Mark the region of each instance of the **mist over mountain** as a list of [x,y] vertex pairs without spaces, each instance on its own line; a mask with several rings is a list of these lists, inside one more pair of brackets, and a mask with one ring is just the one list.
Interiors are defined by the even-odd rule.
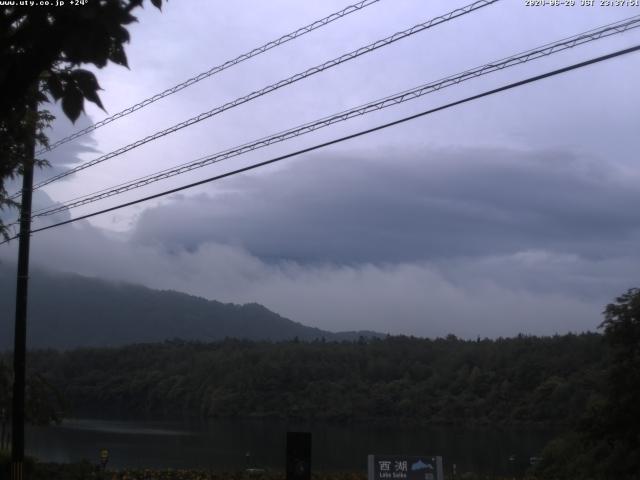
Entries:
[[[28,318],[28,344],[31,349],[48,347],[64,349],[85,346],[117,346],[134,343],[155,342],[178,338],[186,340],[211,341],[232,338],[255,340],[278,341],[294,339],[307,340],[321,339],[332,340],[351,340],[363,336],[381,336],[373,332],[346,332],[336,333],[306,326],[283,317],[256,303],[241,305],[213,301],[179,292],[155,290],[137,285],[109,281],[72,274],[33,269],[30,276]],[[0,266],[0,349],[12,349],[15,293],[15,269],[5,264]]]

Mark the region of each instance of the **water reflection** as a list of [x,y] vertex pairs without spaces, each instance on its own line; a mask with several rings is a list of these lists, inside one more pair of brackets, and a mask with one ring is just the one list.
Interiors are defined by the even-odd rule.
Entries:
[[29,428],[27,432],[27,452],[43,461],[70,462],[85,459],[97,463],[99,450],[104,447],[110,450],[109,468],[138,467],[169,468],[211,468],[215,470],[237,470],[247,467],[246,453],[251,451],[252,466],[282,471],[285,459],[285,431],[311,431],[313,435],[313,469],[317,471],[366,471],[367,454],[436,454],[444,456],[445,472],[450,473],[453,464],[457,464],[457,473],[472,471],[487,474],[522,473],[528,466],[530,457],[539,455],[542,448],[558,431],[530,428],[504,429],[445,427],[408,428],[403,426],[337,425],[292,423],[275,421],[213,421],[209,423],[181,421],[139,421],[70,419],[57,426]]

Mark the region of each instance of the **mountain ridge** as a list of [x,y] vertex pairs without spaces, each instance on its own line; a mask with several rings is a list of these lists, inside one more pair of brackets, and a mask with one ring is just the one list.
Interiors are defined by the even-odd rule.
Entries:
[[[134,343],[158,342],[177,338],[188,341],[211,341],[233,338],[262,341],[280,341],[296,339],[310,341],[323,338],[331,341],[356,340],[360,337],[382,337],[379,333],[367,331],[332,332],[308,326],[284,317],[255,302],[242,305],[222,302],[171,290],[158,290],[135,284],[34,268],[30,276],[29,301],[28,346],[36,348],[114,347]],[[3,263],[0,267],[0,319],[0,349],[11,349],[13,336],[13,314],[15,291],[15,278],[11,267]]]

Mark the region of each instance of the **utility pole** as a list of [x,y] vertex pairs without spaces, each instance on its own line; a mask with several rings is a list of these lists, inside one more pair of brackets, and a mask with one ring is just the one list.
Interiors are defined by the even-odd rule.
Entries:
[[37,104],[34,97],[27,114],[29,122],[33,122],[33,131],[26,149],[26,157],[23,162],[23,181],[20,214],[20,225],[17,278],[15,327],[14,336],[14,379],[12,405],[12,443],[11,480],[23,480],[24,445],[25,429],[25,388],[26,366],[26,329],[28,294],[29,260],[32,202],[33,175],[35,156],[35,142],[37,118]]

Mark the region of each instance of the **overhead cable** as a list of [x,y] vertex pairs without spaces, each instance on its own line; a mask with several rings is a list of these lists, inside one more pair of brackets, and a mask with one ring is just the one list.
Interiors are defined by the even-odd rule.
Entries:
[[[79,221],[158,198],[171,194],[252,170],[296,156],[369,134],[447,109],[505,91],[529,84],[611,59],[635,52],[640,50],[640,44],[632,47],[601,56],[519,81],[515,82],[475,95],[390,122],[352,134],[296,151],[212,177],[131,201],[64,221],[31,230],[31,233],[36,233]],[[17,237],[13,237],[0,243],[3,244]]]
[[312,23],[280,37],[250,51],[242,54],[180,83],[95,123],[55,142],[37,151],[36,156],[60,146],[130,114],[147,106],[163,98],[167,97],[201,81],[247,60],[329,24],[350,14],[361,10],[381,0],[363,0],[331,14]]
[[47,216],[73,208],[92,203],[178,175],[241,155],[245,153],[312,132],[325,127],[414,99],[477,77],[554,54],[593,41],[640,27],[640,15],[610,24],[504,58],[396,94],[338,113],[238,146],[174,167],[105,189],[72,199],[54,207],[40,209],[32,214],[32,218]]
[[[500,0],[478,0],[466,6],[458,8],[446,14],[439,16],[400,32],[362,47],[282,80],[261,89],[205,112],[125,146],[59,174],[44,180],[34,185],[33,190],[38,189],[51,183],[125,153],[145,144],[200,122],[213,116],[306,78],[361,56],[438,25],[467,14],[497,2]],[[9,198],[16,198],[20,194],[17,193]]]

